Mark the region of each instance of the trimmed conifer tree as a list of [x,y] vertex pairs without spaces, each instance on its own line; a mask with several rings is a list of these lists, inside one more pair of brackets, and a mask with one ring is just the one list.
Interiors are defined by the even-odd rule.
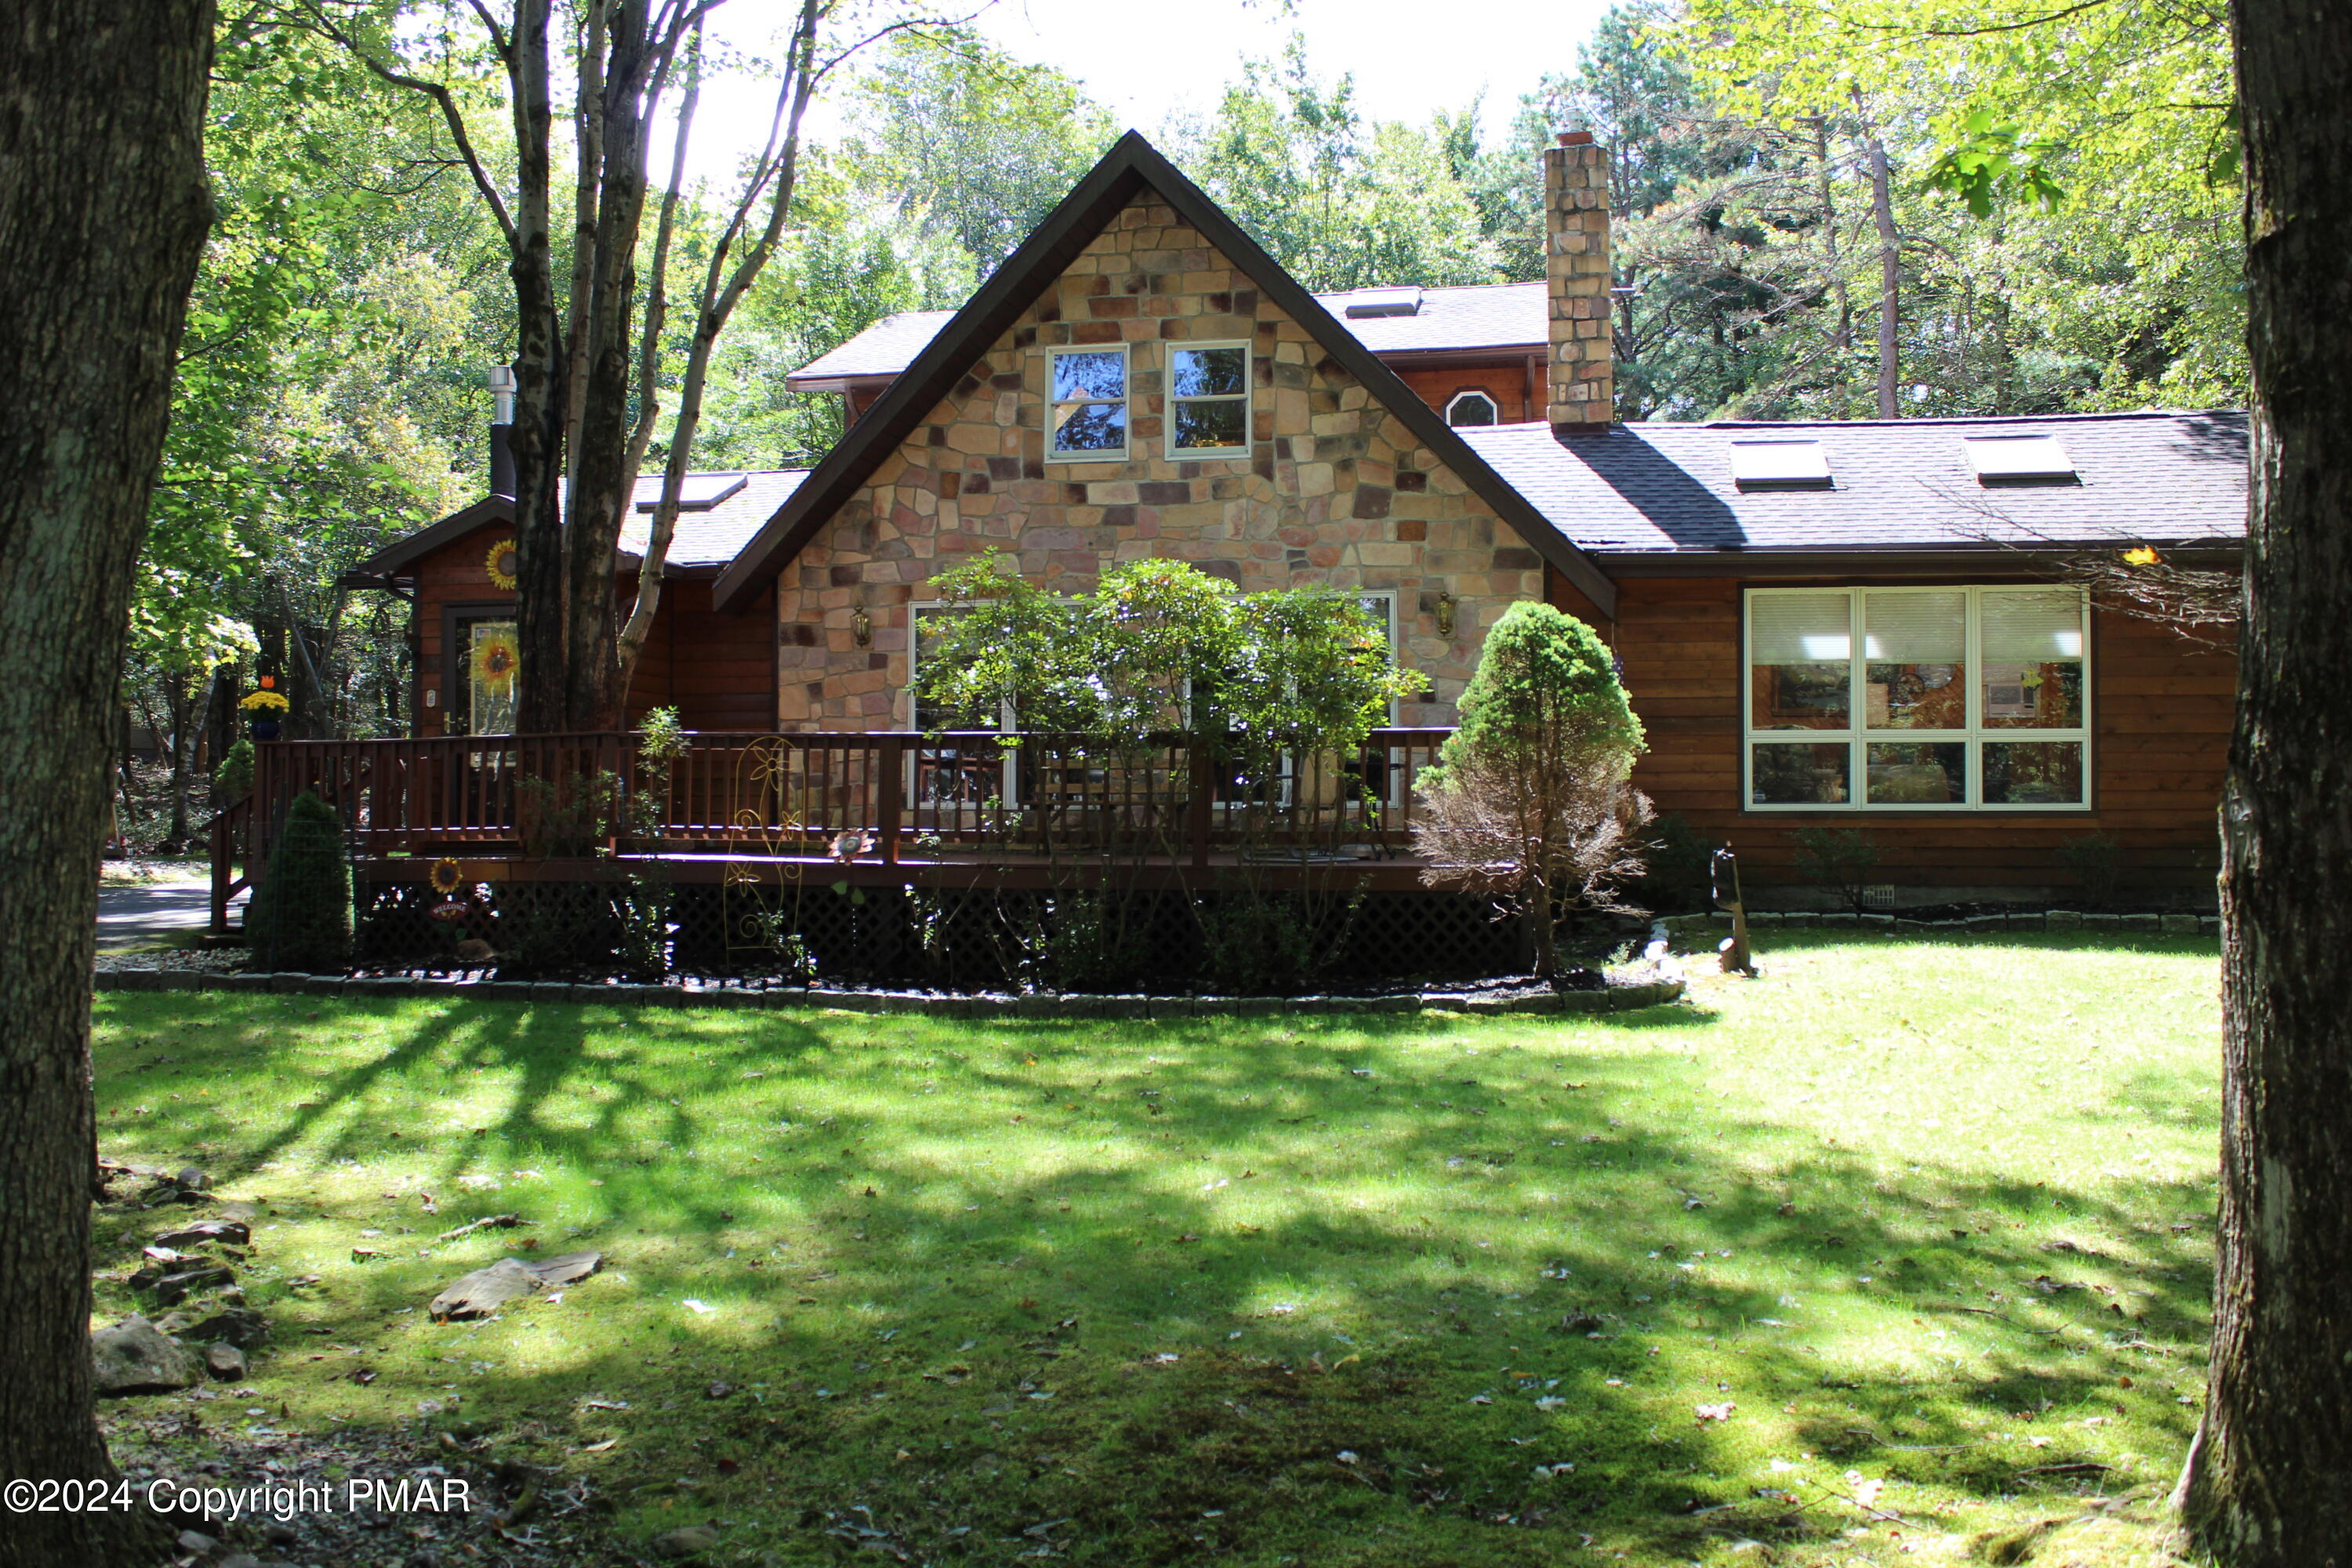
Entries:
[[1629,785],[1633,761],[1645,747],[1644,730],[1631,707],[1609,648],[1589,626],[1545,604],[1514,604],[1487,634],[1477,668],[1458,705],[1459,725],[1423,779],[1423,799],[1414,830],[1426,883],[1492,893],[1517,910],[1526,922],[1538,974],[1559,973],[1555,930],[1567,903],[1618,909],[1617,889],[1642,868],[1634,830],[1650,818],[1650,804]]
[[255,964],[262,969],[319,973],[340,972],[348,965],[353,944],[352,881],[344,848],[341,821],[333,807],[307,790],[290,801],[279,837],[247,911],[247,926]]

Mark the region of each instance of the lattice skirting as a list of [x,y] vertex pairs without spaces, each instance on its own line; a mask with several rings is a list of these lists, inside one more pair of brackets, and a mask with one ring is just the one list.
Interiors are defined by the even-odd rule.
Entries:
[[358,883],[358,959],[366,967],[434,970],[485,967],[477,942],[495,952],[498,973],[505,978],[657,978],[660,973],[908,984],[959,989],[1021,984],[1103,990],[1219,980],[1208,971],[1204,932],[1221,918],[1252,917],[1300,933],[1309,969],[1299,983],[1463,979],[1526,971],[1519,928],[1483,899],[1440,892],[1255,893],[1230,888],[1201,892],[951,890],[735,883],[671,887],[654,882],[527,882],[485,884],[472,890],[462,920],[435,920],[442,896],[416,884],[362,883]]

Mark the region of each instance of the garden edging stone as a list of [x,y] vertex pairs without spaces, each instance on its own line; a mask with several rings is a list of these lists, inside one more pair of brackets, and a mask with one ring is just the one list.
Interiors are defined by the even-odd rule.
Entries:
[[[755,1008],[816,1008],[864,1014],[887,1013],[957,1018],[1186,1018],[1199,1016],[1265,1016],[1434,1011],[1530,1014],[1614,1012],[1670,1003],[1685,995],[1685,983],[1678,979],[1614,985],[1597,990],[1496,999],[1449,992],[1409,992],[1370,996],[1238,997],[1068,994],[969,994],[808,989],[696,988],[635,984],[595,985],[401,976],[299,976],[226,974],[126,967],[96,973],[93,990],[131,992],[267,991],[352,996],[461,997],[479,1001],[592,1003],[628,1006]],[[301,979],[301,986],[271,985],[271,980]]]

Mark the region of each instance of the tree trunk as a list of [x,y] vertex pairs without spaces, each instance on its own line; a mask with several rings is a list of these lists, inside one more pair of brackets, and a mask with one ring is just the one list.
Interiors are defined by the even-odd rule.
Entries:
[[[89,1216],[96,1143],[88,1046],[98,858],[107,814],[108,760],[132,573],[160,455],[184,306],[212,215],[200,148],[215,11],[211,0],[16,0],[0,13],[0,385],[8,389],[9,416],[0,422],[0,1479],[96,1478],[113,1474],[91,1413]],[[31,1511],[0,1525],[0,1563],[51,1568],[154,1560],[152,1515]]]
[[1828,142],[1828,117],[1823,115],[1813,117],[1814,141],[1813,149],[1822,220],[1826,273],[1835,305],[1836,319],[1832,339],[1832,356],[1836,417],[1843,419],[1850,416],[1848,384],[1849,361],[1853,334],[1853,306],[1836,228],[1840,220],[1835,199],[1835,187]]
[[556,301],[551,233],[550,68],[551,0],[517,0],[509,33],[509,80],[516,153],[516,196],[509,241],[517,307],[517,397],[511,442],[517,475],[518,619],[517,731],[554,733],[564,727],[568,613],[562,509],[567,381]]
[[1556,921],[1551,892],[1548,883],[1539,876],[1531,879],[1525,914],[1534,973],[1540,978],[1550,979],[1558,970]]
[[185,853],[189,834],[189,784],[193,760],[196,704],[196,678],[187,670],[166,671],[163,680],[167,713],[170,724],[168,791],[170,814],[166,835],[173,854]]
[[2352,14],[2336,0],[2235,0],[2237,65],[2245,151],[2249,344],[2252,387],[2252,494],[2238,715],[2221,812],[2225,1068],[2214,1339],[2207,1405],[2176,1497],[2195,1544],[2231,1568],[2340,1568],[2352,1563],[2352,1320],[2341,1300],[2352,1269],[2352,1068],[2342,1019],[2352,976],[2352,466],[2342,443],[2352,408],[2352,220],[2344,185],[2352,151]]
[[646,195],[645,121],[652,112],[637,88],[647,69],[646,18],[641,5],[616,14],[606,39],[596,102],[583,106],[583,117],[597,121],[596,144],[601,153],[591,264],[574,268],[575,288],[584,278],[589,291],[585,310],[574,300],[573,314],[582,336],[571,363],[585,382],[574,394],[580,417],[569,462],[576,478],[566,523],[571,625],[567,648],[568,723],[578,730],[620,728],[626,722],[624,703],[607,701],[617,649],[616,548],[622,528],[634,510],[635,472],[629,439],[633,361],[631,331],[636,298],[635,258]]
[[1878,333],[1877,414],[1881,419],[1898,418],[1898,332],[1900,318],[1900,236],[1893,216],[1890,174],[1883,142],[1874,133],[1866,142],[1873,190],[1873,210],[1880,247],[1880,306]]

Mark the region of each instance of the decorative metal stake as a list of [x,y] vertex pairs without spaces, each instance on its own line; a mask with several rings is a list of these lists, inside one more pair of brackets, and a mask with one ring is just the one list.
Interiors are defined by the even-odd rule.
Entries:
[[1719,966],[1726,973],[1739,973],[1753,978],[1759,973],[1750,952],[1748,933],[1735,854],[1726,847],[1714,852],[1710,868],[1711,897],[1716,907],[1730,912],[1733,923],[1732,934],[1718,945]]

